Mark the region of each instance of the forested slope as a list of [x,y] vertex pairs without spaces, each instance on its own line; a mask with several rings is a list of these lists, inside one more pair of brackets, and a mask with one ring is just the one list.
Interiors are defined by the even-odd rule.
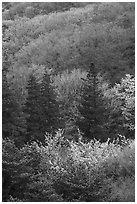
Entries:
[[[8,63],[7,79],[10,87],[20,107],[25,103],[27,94],[26,87],[28,78],[30,73],[35,70],[36,75],[41,81],[45,68],[50,69],[56,81],[56,76],[63,73],[63,71],[67,71],[64,77],[70,74],[71,71],[76,70],[83,75],[88,69],[91,62],[95,64],[96,71],[105,75],[110,84],[114,84],[116,82],[120,82],[121,78],[128,74],[134,75],[134,26],[134,3],[107,3],[93,4],[79,3],[65,4],[50,2],[52,3],[17,3],[7,3],[3,4],[3,62]],[[35,11],[36,7],[39,12],[34,12],[33,18],[26,16],[24,8],[25,10],[31,6]],[[7,20],[5,13],[10,13]],[[60,80],[58,80],[58,84],[55,85],[60,87]],[[52,9],[49,9],[49,4]],[[60,6],[60,11],[57,10]],[[22,9],[22,15],[20,12]]]
[[[127,192],[129,185],[134,179],[134,173],[129,173],[130,169],[134,170],[134,148],[135,126],[135,8],[135,4],[130,2],[122,3],[112,2],[114,3],[76,2],[3,2],[2,7],[2,92],[2,111],[3,156],[4,172],[10,168],[11,183],[10,189],[4,190],[4,200],[12,199],[23,200],[21,194],[23,185],[27,186],[28,192],[24,191],[24,201],[52,201],[51,195],[55,196],[54,201],[96,201],[97,197],[97,192],[100,188],[100,184],[103,180],[103,176],[108,176],[108,180],[103,183],[99,192],[99,201],[112,201],[134,201],[134,193],[130,191],[126,198],[122,197],[123,191]],[[40,161],[36,166],[40,172],[31,169],[31,177],[28,183],[25,179],[20,190],[16,192],[17,186],[21,184],[23,178],[27,179],[29,176],[27,167],[24,167],[22,174],[19,169],[15,174],[16,164],[20,169],[25,162],[29,162],[29,158],[24,160],[29,149],[34,161],[30,161],[30,166],[37,161],[37,155]],[[121,158],[129,158],[128,151],[130,144],[132,147],[132,165],[127,166],[122,163],[123,166],[116,172],[113,167],[121,164]],[[95,152],[98,162],[94,164],[91,160],[94,150],[90,156],[88,152],[91,146],[95,147],[99,144]],[[99,154],[101,147],[106,145],[108,158],[102,164],[103,152],[101,158]],[[54,160],[53,164],[51,157],[46,164],[49,169],[46,173],[43,165],[44,159],[50,153]],[[91,175],[87,177],[93,170],[95,177],[94,184],[89,180],[89,186],[86,186],[87,180]],[[53,192],[48,196],[46,196],[40,186],[41,181],[44,188],[48,188]],[[114,154],[118,149],[120,156],[116,155],[116,161],[111,154],[111,145],[114,146]],[[118,194],[115,190],[122,179],[122,193]],[[81,183],[76,183],[80,174],[86,175],[82,178]],[[105,163],[112,168],[111,177],[108,172],[109,167],[105,169]],[[65,185],[66,191],[62,192],[60,185]],[[13,183],[17,175],[19,184]],[[85,194],[80,197],[81,189],[84,189]],[[67,175],[66,183],[62,184],[62,180]],[[98,167],[103,169],[103,175],[98,171]],[[71,193],[71,197],[65,192],[69,189]],[[118,179],[118,184],[113,176],[113,172]],[[11,148],[18,148],[10,154]],[[126,179],[124,183],[124,177],[122,173],[125,171]],[[35,173],[38,177],[39,183],[36,182]],[[58,178],[60,187],[59,185],[60,192],[58,192]],[[95,168],[88,167],[92,163]],[[55,179],[54,175],[55,171],[58,175]],[[35,198],[35,190],[39,195]],[[116,182],[112,187],[113,178]],[[64,172],[62,177],[59,180],[62,171]],[[71,162],[65,167],[67,161]],[[99,173],[99,181],[96,179]],[[46,175],[46,181],[42,180]],[[94,190],[90,187],[95,185]],[[77,155],[74,154],[76,148]],[[93,190],[93,195],[89,192]],[[109,163],[112,158],[112,164]],[[104,189],[103,185],[108,187]],[[51,168],[53,171],[50,175]],[[128,172],[132,179],[129,178]],[[57,144],[57,148],[53,149]],[[78,159],[74,158],[78,155]]]
[[110,77],[113,77],[114,82],[121,78],[126,73],[134,74],[134,4],[130,3],[125,4],[123,3],[102,3],[98,5],[91,4],[83,8],[73,8],[69,11],[49,13],[48,15],[38,15],[31,19],[24,16],[11,21],[4,20],[3,24],[8,26],[4,34],[4,39],[6,48],[12,51],[12,63],[14,64],[15,68],[20,67],[24,68],[25,67],[29,68],[33,65],[42,65],[50,67],[56,72],[66,70],[72,70],[75,68],[86,69],[87,63],[91,60],[95,62],[98,69],[103,69],[103,71],[109,72]]

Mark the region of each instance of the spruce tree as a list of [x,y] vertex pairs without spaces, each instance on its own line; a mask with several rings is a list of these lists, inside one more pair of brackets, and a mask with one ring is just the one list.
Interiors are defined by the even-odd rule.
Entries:
[[95,67],[93,63],[91,63],[90,69],[89,69],[81,97],[81,102],[78,108],[80,115],[81,116],[77,119],[76,124],[85,137],[89,139],[98,139],[102,141],[104,141],[107,139],[105,121],[106,123],[106,109],[104,103],[103,95],[101,90],[99,87],[100,84],[99,83],[97,71],[96,72]]
[[13,133],[15,129],[14,122],[15,124],[15,111],[17,107],[16,108],[16,104],[14,100],[13,99],[12,94],[7,81],[6,72],[5,70],[2,70],[2,134],[3,138],[10,137],[12,137]]
[[25,141],[28,142],[35,141],[33,140],[38,140],[40,132],[39,126],[40,121],[39,118],[40,112],[39,114],[40,106],[39,102],[40,90],[39,85],[34,75],[34,73],[33,73],[31,74],[30,74],[27,86],[26,88],[28,92],[24,109],[23,109],[26,116],[26,120],[27,132]]
[[3,45],[2,52],[2,137],[4,138],[8,138],[6,137],[13,139],[16,145],[22,145],[24,140],[23,135],[25,129],[23,121],[22,113],[18,103],[17,102],[16,98],[13,92],[14,91],[10,89],[10,86],[8,82],[7,77],[11,63],[9,60],[9,54],[7,49]]
[[51,75],[47,73],[46,69],[43,77],[42,82],[40,86],[40,104],[41,114],[40,118],[41,122],[40,123],[40,128],[43,135],[46,132],[50,133],[54,133],[59,127],[60,123],[59,105],[57,101],[56,100],[56,94],[54,88],[52,84],[51,77]]
[[24,111],[26,115],[27,133],[26,138],[26,142],[37,141],[44,143],[45,139],[45,133],[54,133],[57,129],[59,126],[59,111],[58,104],[56,101],[56,96],[53,87],[51,83],[50,75],[45,71],[43,78],[41,83],[36,80],[36,78],[33,73],[30,76],[27,87],[28,93],[28,97],[27,97],[25,106]]

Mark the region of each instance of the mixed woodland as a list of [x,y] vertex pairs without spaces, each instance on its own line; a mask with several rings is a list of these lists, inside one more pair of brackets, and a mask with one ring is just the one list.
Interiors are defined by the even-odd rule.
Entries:
[[135,3],[131,2],[114,3],[80,2],[2,2],[2,9],[2,179],[2,200],[8,202],[131,202],[135,202]]

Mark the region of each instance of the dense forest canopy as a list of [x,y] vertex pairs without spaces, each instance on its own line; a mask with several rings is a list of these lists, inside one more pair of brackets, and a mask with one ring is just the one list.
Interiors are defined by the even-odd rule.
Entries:
[[[59,94],[61,83],[63,88],[66,83],[71,94],[74,87],[73,79],[78,81],[77,84],[81,84],[81,76],[88,71],[91,62],[95,64],[96,71],[104,75],[111,85],[118,83],[127,74],[134,75],[134,55],[135,51],[134,12],[134,3],[92,3],[88,2],[74,3],[53,2],[39,3],[32,2],[12,3],[4,2],[3,7],[3,63],[5,58],[7,64],[8,62],[7,80],[11,90],[13,93],[19,106],[24,106],[27,95],[27,82],[31,73],[35,71],[36,78],[42,80],[45,69],[49,69],[55,81],[58,98],[60,98],[60,92]],[[71,104],[75,97],[78,98],[78,94],[71,98]],[[77,91],[80,95],[80,87],[77,86]],[[63,76],[66,82],[62,84]],[[76,73],[76,79],[72,73]],[[60,80],[57,80],[59,76],[60,74]],[[63,97],[66,97],[66,92]],[[68,77],[70,80],[66,81]],[[60,100],[66,100],[65,98]]]
[[[16,178],[15,172],[14,160],[21,166],[20,157],[24,163],[25,154],[30,150],[35,164],[40,156],[40,165],[44,165],[43,157],[51,154],[58,164],[56,167],[63,168],[67,173],[68,178],[70,178],[76,161],[76,165],[75,185],[81,185],[80,183],[76,184],[77,176],[80,174],[79,165],[85,165],[81,151],[86,152],[86,158],[90,164],[90,158],[93,156],[88,153],[93,140],[97,146],[96,154],[99,162],[104,159],[103,154],[99,157],[98,151],[101,151],[102,145],[109,140],[110,144],[106,143],[107,147],[107,152],[111,161],[111,144],[115,153],[116,153],[114,142],[118,145],[122,143],[120,138],[125,137],[124,144],[130,144],[129,140],[134,140],[135,132],[135,19],[135,2],[22,2],[3,2],[2,5],[2,114],[2,133],[4,149],[4,173],[9,168],[8,159],[11,161],[12,182],[14,185],[10,189],[4,190],[4,201],[17,199],[27,201],[52,201],[49,197],[42,197],[46,195],[40,189],[40,182],[38,186],[39,192],[39,198],[34,197],[35,185],[30,187],[32,191],[29,195],[24,190],[24,199],[21,195],[22,189],[15,193],[14,188],[16,189],[18,185],[14,183],[13,178]],[[56,197],[54,201],[84,201],[97,200],[88,192],[87,200],[84,193],[80,199],[81,186],[75,196],[71,193],[71,198],[64,192],[58,192],[57,179],[53,178],[54,171],[51,173],[52,181],[47,180],[55,185],[52,189],[52,194]],[[35,183],[33,177],[37,170],[31,169],[31,175],[30,182]],[[124,201],[117,197],[110,196],[110,201]],[[20,170],[18,170],[18,177],[19,186],[22,181]],[[18,157],[14,158],[14,153],[9,154],[13,146]],[[66,167],[63,166],[72,159],[74,161]],[[121,156],[125,158],[124,154],[117,146]],[[99,202],[107,198],[100,195]],[[75,147],[78,159],[74,159]],[[26,166],[23,169],[24,173],[29,172]],[[82,177],[84,181],[81,181],[84,186],[86,177]],[[53,169],[52,164],[47,171]],[[126,201],[134,200],[127,197]],[[64,145],[68,153],[64,152]],[[99,172],[95,168],[96,176]],[[67,182],[65,189],[67,189],[69,185]],[[42,173],[44,167],[40,167]],[[60,171],[57,177],[60,177],[61,170]],[[97,165],[104,165],[101,162]],[[39,153],[45,151],[48,153]],[[81,188],[89,188],[85,186]],[[33,199],[29,199],[32,195]],[[47,181],[44,181],[44,186]],[[8,153],[10,158],[7,157]],[[63,157],[67,154],[66,158]]]

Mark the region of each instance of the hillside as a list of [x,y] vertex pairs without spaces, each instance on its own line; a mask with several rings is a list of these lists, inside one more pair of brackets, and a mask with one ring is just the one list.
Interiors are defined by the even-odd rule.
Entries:
[[135,128],[135,3],[125,2],[31,2],[2,2],[2,127],[3,149],[3,178],[7,178],[3,185],[3,201],[43,202],[48,201],[69,201],[116,201],[134,201],[134,150]]

